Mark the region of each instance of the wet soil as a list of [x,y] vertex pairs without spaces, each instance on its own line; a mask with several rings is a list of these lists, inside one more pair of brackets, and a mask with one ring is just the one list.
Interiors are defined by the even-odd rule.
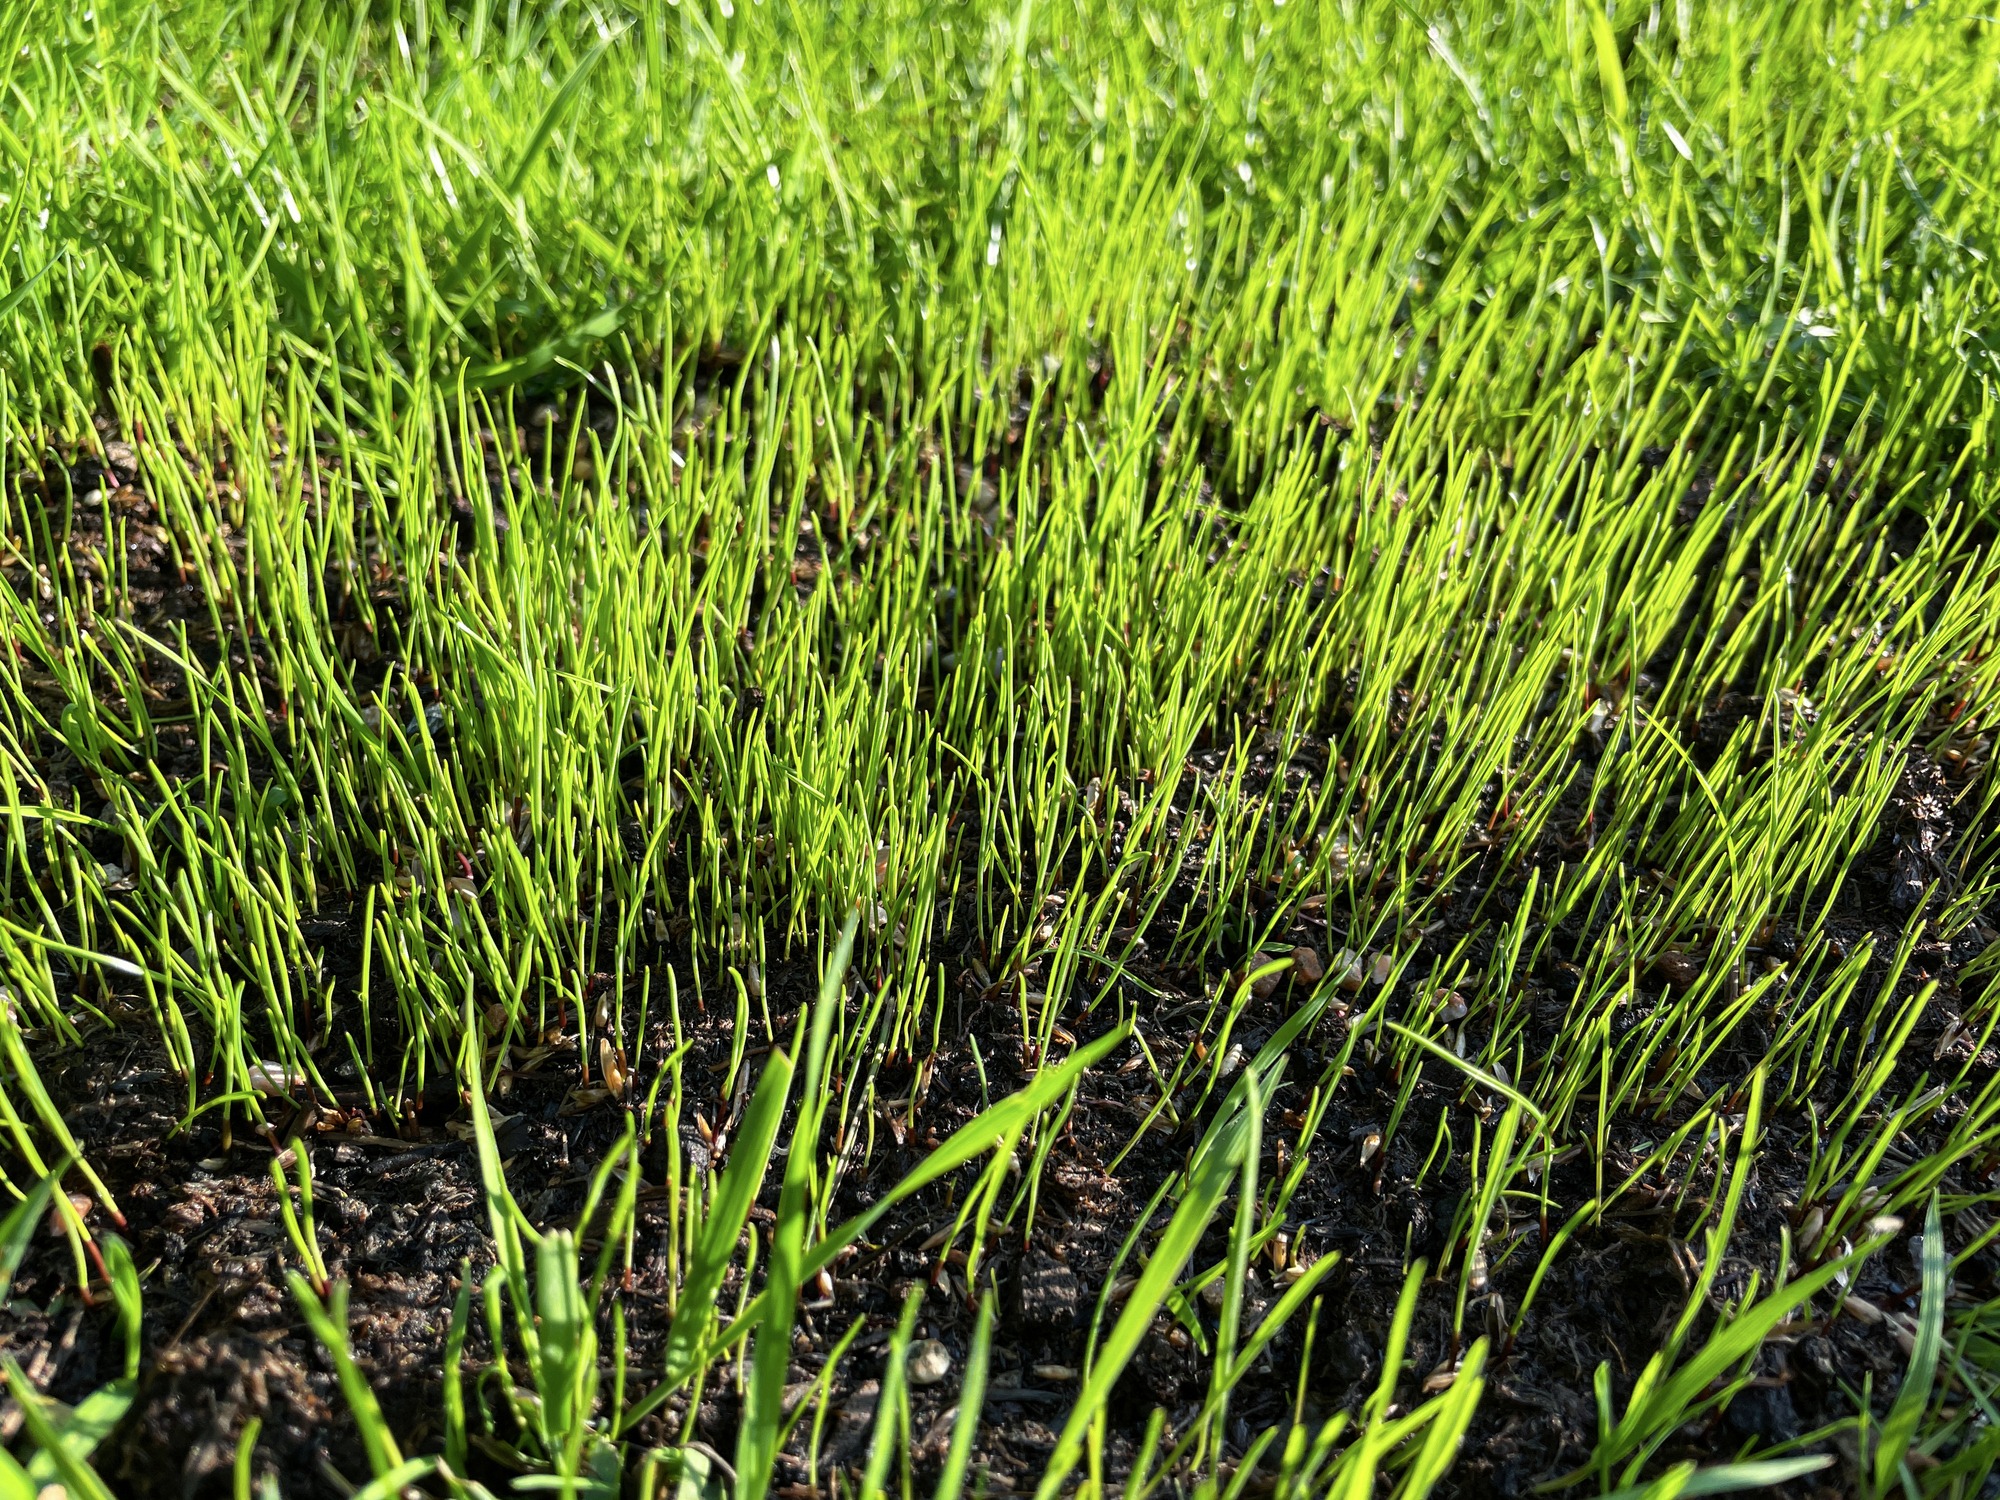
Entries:
[[[189,1099],[140,1012],[77,1048],[38,1048],[43,1079],[119,1205],[145,1284],[145,1368],[134,1412],[100,1452],[99,1468],[121,1495],[225,1495],[244,1423],[261,1420],[256,1462],[293,1496],[338,1495],[367,1469],[330,1366],[284,1290],[295,1257],[278,1216],[267,1144],[239,1123],[228,1151],[213,1111],[182,1129]],[[1618,1401],[1686,1304],[1695,1262],[1686,1240],[1719,1174],[1642,1182],[1565,1248],[1514,1336],[1512,1318],[1549,1236],[1599,1189],[1595,1163],[1576,1153],[1550,1172],[1548,1216],[1516,1219],[1494,1243],[1490,1283],[1453,1339],[1456,1275],[1425,1285],[1398,1391],[1403,1404],[1472,1337],[1492,1338],[1487,1390],[1446,1492],[1517,1496],[1577,1468],[1595,1440],[1594,1371],[1608,1363]],[[331,1272],[350,1281],[352,1343],[406,1452],[435,1451],[444,1335],[462,1268],[481,1277],[492,1258],[462,1099],[434,1088],[404,1121],[368,1113],[354,1067],[322,1048],[337,1107],[272,1108],[281,1138],[300,1131],[313,1150],[320,1242]],[[1464,1137],[1493,1101],[1426,1075],[1392,1141],[1370,1161],[1361,1143],[1383,1128],[1400,1083],[1359,1047],[1322,1123],[1285,1229],[1300,1260],[1335,1254],[1302,1380],[1303,1318],[1276,1340],[1231,1400],[1237,1451],[1266,1427],[1357,1408],[1374,1386],[1408,1263],[1438,1261],[1466,1175],[1461,1164],[1421,1174],[1441,1117]],[[1032,1488],[1068,1409],[1098,1293],[1155,1187],[1184,1162],[1201,1122],[1161,1125],[1128,1152],[1158,1094],[1129,1044],[1089,1076],[1050,1155],[1031,1232],[997,1231],[981,1279],[998,1289],[1001,1318],[976,1460],[996,1490]],[[793,1380],[808,1383],[855,1319],[864,1329],[834,1376],[816,1472],[798,1440],[779,1474],[794,1496],[861,1462],[887,1335],[910,1285],[928,1283],[919,1330],[951,1354],[949,1375],[914,1393],[919,1473],[941,1460],[974,1318],[955,1247],[939,1245],[970,1176],[900,1204],[803,1307]],[[918,1099],[842,1180],[836,1211],[858,1213],[981,1106],[1029,1078],[1015,999],[973,948],[946,957],[956,974],[944,1044],[926,1067],[892,1057],[876,1077],[877,1099]],[[1865,1380],[1886,1400],[1907,1360],[1889,1326],[1845,1318],[1795,1326],[1766,1345],[1755,1384],[1662,1453],[1712,1459],[1790,1439],[1853,1416]],[[495,1099],[510,1186],[539,1226],[574,1224],[589,1174],[623,1129],[625,1109],[585,1089],[572,1031]],[[117,1373],[122,1352],[112,1308],[79,1301],[66,1242],[45,1235],[28,1256],[0,1325],[0,1346],[56,1397],[72,1402]],[[1207,1394],[1208,1366],[1185,1329],[1163,1315],[1119,1386],[1107,1468],[1124,1472],[1154,1406],[1185,1423]],[[1769,1281],[1812,1146],[1803,1117],[1770,1120],[1723,1284]],[[656,1369],[670,1309],[662,1137],[647,1146],[627,1312],[632,1392]],[[1207,1002],[1202,975],[1136,960],[1105,994],[1126,988],[1157,1057],[1196,1046]],[[1941,981],[1908,1055],[1964,1050],[1954,975],[1982,946],[1971,932],[1924,945],[1908,982]],[[1896,897],[1911,838],[1891,829],[1835,925],[1852,939],[1901,929]],[[684,1015],[690,1112],[722,1120],[733,1010]],[[1290,1082],[1272,1101],[1264,1173],[1281,1173],[1286,1119],[1347,1038],[1332,1014],[1294,1047]],[[727,1388],[707,1394],[691,1418],[678,1397],[634,1434],[657,1443],[686,1430],[727,1456],[734,1448],[735,1395]],[[1908,1232],[1864,1269],[1856,1290],[1887,1311],[1915,1309],[1914,1240]],[[783,1041],[817,983],[806,964],[781,964],[765,976],[778,1038]],[[1252,1001],[1234,1036],[1253,1053],[1301,999],[1282,984]],[[1614,1121],[1607,1163],[1621,1177],[1674,1119]],[[316,927],[337,980],[358,980],[348,912],[328,902]],[[2000,1295],[2000,1263],[1981,1255],[1960,1273],[1961,1294]],[[1536,976],[1538,1027],[1546,1044],[1564,1008],[1558,988]],[[633,1059],[646,1080],[674,1042],[657,1020]],[[1282,1290],[1282,1274],[1260,1263],[1249,1290],[1253,1318]],[[1309,914],[1286,937],[1325,954],[1340,938]],[[1104,1030],[1109,1004],[1062,1017],[1080,1039]],[[498,1444],[474,1453],[475,1477],[505,1481]],[[1753,1060],[1754,1023],[1740,1055],[1718,1058],[1715,1081]],[[699,1163],[709,1146],[690,1119],[680,1146]],[[1196,1256],[1205,1265],[1223,1254],[1219,1227]],[[467,1368],[488,1356],[475,1318]]]

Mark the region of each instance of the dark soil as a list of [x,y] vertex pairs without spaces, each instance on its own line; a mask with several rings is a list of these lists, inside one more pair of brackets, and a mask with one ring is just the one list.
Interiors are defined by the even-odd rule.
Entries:
[[[127,1217],[125,1233],[146,1276],[145,1372],[135,1412],[100,1452],[100,1469],[122,1495],[224,1495],[243,1423],[261,1418],[258,1464],[277,1472],[287,1495],[337,1494],[366,1468],[330,1368],[283,1289],[293,1258],[269,1178],[270,1148],[240,1125],[227,1153],[213,1112],[181,1132],[187,1085],[166,1070],[148,1018],[137,1016],[79,1050],[42,1050],[42,1076]],[[1642,1185],[1560,1256],[1514,1343],[1504,1333],[1545,1241],[1596,1188],[1593,1166],[1578,1154],[1552,1173],[1549,1225],[1516,1222],[1465,1335],[1495,1334],[1488,1390],[1448,1488],[1459,1495],[1519,1495],[1578,1466],[1594,1441],[1593,1371],[1608,1361],[1619,1402],[1686,1302],[1692,1258],[1681,1238],[1717,1179],[1704,1170],[1682,1204],[1662,1184]],[[491,1262],[474,1156],[457,1097],[434,1093],[404,1122],[366,1116],[350,1064],[333,1067],[338,1110],[276,1111],[273,1122],[312,1140],[321,1243],[332,1272],[351,1281],[353,1344],[406,1451],[436,1448],[442,1345],[462,1263],[480,1276]],[[1091,1075],[1050,1160],[1031,1237],[1002,1233],[988,1260],[1003,1310],[978,1455],[998,1489],[1032,1487],[1068,1407],[1092,1309],[1117,1249],[1159,1181],[1184,1161],[1196,1123],[1154,1137],[1107,1172],[1156,1098],[1128,1048]],[[1491,1104],[1426,1079],[1386,1152],[1365,1164],[1356,1143],[1383,1126],[1398,1085],[1360,1049],[1322,1127],[1287,1229],[1304,1258],[1337,1254],[1303,1387],[1308,1418],[1358,1406],[1375,1384],[1407,1258],[1438,1258],[1465,1175],[1457,1167],[1412,1188],[1441,1111],[1470,1119]],[[793,1379],[805,1383],[856,1317],[867,1325],[834,1381],[822,1466],[860,1462],[886,1334],[911,1282],[929,1281],[919,1336],[940,1338],[954,1358],[950,1377],[915,1394],[920,1472],[941,1458],[973,1320],[964,1282],[931,1243],[954,1217],[956,1183],[906,1202],[836,1270],[831,1298],[809,1288]],[[1766,1345],[1759,1382],[1665,1455],[1712,1458],[1851,1418],[1864,1379],[1891,1395],[1905,1358],[1888,1327],[1847,1320],[1796,1326]],[[957,1008],[906,1137],[879,1130],[874,1158],[844,1179],[838,1208],[858,1212],[982,1104],[966,1038],[976,1036],[994,1096],[1026,1082],[1017,1011],[1006,986],[984,982],[980,954],[961,953]],[[589,1172],[617,1138],[623,1111],[608,1101],[581,1109],[574,1034],[496,1101],[511,1186],[537,1224],[573,1223]],[[66,1243],[42,1237],[18,1279],[0,1342],[53,1395],[72,1402],[117,1373],[121,1352],[113,1310],[78,1301]],[[1108,1466],[1121,1473],[1154,1405],[1185,1422],[1207,1392],[1207,1362],[1164,1316],[1121,1384]],[[1810,1145],[1800,1119],[1771,1120],[1724,1284],[1770,1273]],[[644,1192],[627,1316],[635,1393],[657,1364],[668,1313],[662,1189]],[[1302,1323],[1281,1336],[1231,1402],[1236,1442],[1288,1419],[1299,1387]],[[1142,964],[1147,1036],[1157,1056],[1194,1044],[1204,1005],[1196,975]],[[1402,1402],[1450,1355],[1454,1278],[1425,1288],[1400,1388]],[[729,1103],[713,1098],[727,1064],[730,1019],[714,1013],[689,1016],[691,1108],[722,1119]],[[1920,968],[1943,984],[1908,1052],[1954,1047],[1954,973],[1980,945],[1970,936],[1920,951]],[[1910,837],[1887,833],[1872,903],[1862,882],[1839,926],[1853,938],[1900,928],[1893,898]],[[1857,1289],[1885,1310],[1915,1307],[1914,1239],[1871,1261]],[[1337,1019],[1296,1045],[1290,1085],[1273,1102],[1268,1143],[1345,1036]],[[812,973],[779,966],[766,979],[781,1040],[815,986]],[[1296,997],[1282,986],[1252,1003],[1235,1036],[1251,1052],[1286,1018]],[[734,1450],[734,1395],[707,1395],[691,1429],[725,1456]],[[1658,1137],[1659,1123],[1616,1121],[1609,1163],[1622,1175]],[[344,911],[329,906],[320,927],[335,974],[356,978]],[[877,1097],[906,1096],[918,1079],[909,1059],[892,1059],[877,1079]],[[640,1428],[640,1441],[667,1441],[687,1416],[677,1401]],[[1992,1296],[1995,1267],[1981,1257],[1959,1278],[1962,1293]],[[1288,936],[1323,952],[1339,940],[1310,915]],[[1269,1265],[1254,1273],[1252,1317],[1281,1289]],[[638,1058],[643,1079],[671,1042],[659,1023]],[[661,1181],[663,1141],[645,1153],[647,1182]],[[780,1475],[801,1495],[808,1476],[801,1460]],[[1080,1037],[1102,1028],[1081,1012],[1064,1020]],[[690,1123],[682,1146],[699,1161],[707,1147]],[[504,1481],[507,1472],[482,1451],[483,1478]],[[485,1357],[476,1317],[468,1361]],[[1216,1229],[1199,1263],[1222,1254]],[[1549,1023],[1562,1007],[1549,985]]]

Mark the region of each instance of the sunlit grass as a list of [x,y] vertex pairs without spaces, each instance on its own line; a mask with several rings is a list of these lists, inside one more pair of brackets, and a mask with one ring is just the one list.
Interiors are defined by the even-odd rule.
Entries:
[[[222,1149],[271,1152],[302,1314],[329,1348],[380,1493],[464,1491],[472,1426],[561,1492],[615,1494],[621,1475],[759,1497],[816,1418],[782,1400],[798,1293],[869,1225],[839,1221],[836,1184],[919,1099],[877,1096],[885,1059],[985,1067],[957,1044],[953,986],[1000,987],[1032,1070],[869,1213],[955,1173],[969,1298],[996,1224],[1032,1227],[1049,1158],[1092,1070],[1144,1067],[1183,1162],[1122,1246],[1040,1492],[1425,1494],[1442,1477],[1557,1256],[1638,1186],[1674,1194],[1698,1273],[1683,1317],[1619,1411],[1603,1376],[1597,1449],[1577,1484],[1661,1496],[1806,1473],[1826,1455],[1719,1454],[1740,1469],[1655,1472],[1663,1443],[1727,1399],[1771,1329],[1829,1311],[1894,1232],[1926,1224],[1908,1382],[1855,1403],[1857,1486],[1975,1494],[1999,1453],[1992,1310],[1946,1299],[1949,1274],[1996,1234],[1987,1162],[2000,1135],[1984,957],[1956,972],[1948,1041],[1911,1042],[1941,997],[1918,944],[1978,931],[1999,870],[1988,732],[2000,585],[1992,558],[1995,40],[1989,19],[1953,8],[1312,4],[804,9],[698,0],[612,7],[17,6],[0,23],[0,531],[8,570],[0,671],[0,1125],[11,1244],[36,1231],[44,1182],[115,1205],[36,1073],[35,1053],[152,1031]],[[439,1076],[468,1100],[498,1266],[460,1298],[435,1451],[406,1456],[373,1402],[314,1236],[309,1150],[275,1131],[339,1077],[391,1131]],[[1313,1322],[1332,1254],[1317,1246],[1260,1325],[1239,1317],[1253,1261],[1283,1270],[1301,1184],[1353,1148],[1319,1130],[1358,1058],[1399,1090],[1361,1164],[1421,1135],[1415,1188],[1457,1205],[1435,1262],[1417,1259],[1375,1397],[1234,1443],[1230,1395],[1270,1339]],[[575,1226],[532,1223],[506,1184],[486,1105],[563,1023],[581,1083],[631,1119]],[[1114,1384],[1155,1319],[1206,1318],[1214,1383],[1192,1422],[1147,1428],[1131,1477],[1102,1468]],[[1708,1317],[1740,1197],[1773,1120],[1809,1131],[1813,1151],[1774,1277]],[[641,1140],[663,1140],[676,1308],[662,1369],[628,1367],[623,1318]],[[749,1100],[719,1175],[685,1158],[681,1133],[708,1104],[679,1066],[694,1003],[734,1019],[726,1095]],[[1944,769],[1951,829],[1885,905],[1875,872],[1916,752]],[[93,1493],[79,1421],[31,1398],[0,1484]],[[745,1393],[737,1448],[636,1450],[636,1420],[718,1380]],[[55,1191],[78,1282],[140,1297],[129,1253]],[[1146,987],[1174,969],[1203,996],[1202,1050],[1155,1049]],[[1426,1279],[1448,1289],[1454,1363],[1428,1381],[1399,1360]],[[885,1379],[876,1445],[843,1494],[900,1485],[909,1391]],[[351,898],[365,955],[359,986],[339,983],[302,924]],[[805,960],[825,984],[790,1036],[773,1021],[763,976]],[[1237,1024],[1275,976],[1291,1020],[1246,1049]],[[1300,912],[1325,919],[1323,976],[1285,965]],[[1486,1287],[1506,1255],[1539,1267],[1516,1309]],[[1595,1196],[1555,1203],[1549,1175],[1581,1152]],[[1426,1081],[1467,1108],[1407,1115]],[[1553,1022],[1525,977],[1566,975]],[[940,1494],[977,1482],[954,1444]],[[471,1369],[475,1319],[499,1364]],[[1876,938],[1840,916],[1864,893]]]

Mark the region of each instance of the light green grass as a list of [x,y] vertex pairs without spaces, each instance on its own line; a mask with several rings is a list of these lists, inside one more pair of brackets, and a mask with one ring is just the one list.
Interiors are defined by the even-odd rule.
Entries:
[[[1224,1103],[1162,1201],[1164,1237],[1130,1240],[1131,1300],[1108,1304],[1043,1492],[1123,1488],[1096,1466],[1118,1363],[1209,1266],[1184,1262],[1212,1220],[1228,1229],[1228,1308],[1314,1165],[1352,1147],[1311,1137],[1357,1053],[1484,1100],[1485,1120],[1419,1148],[1471,1180],[1439,1265],[1469,1343],[1488,1244],[1546,1214],[1548,1163],[1575,1148],[1597,1163],[1593,1218],[1647,1174],[1704,1205],[1695,1258],[1719,1266],[1762,1122],[1811,1123],[1816,1151],[1791,1264],[1730,1322],[1697,1329],[1704,1280],[1646,1388],[1604,1419],[1589,1485],[1622,1493],[1774,1325],[1829,1290],[1884,1217],[1942,1213],[1958,1256],[1994,1210],[1969,1173],[2000,1131],[1992,1069],[1909,1042],[1933,990],[1907,982],[1920,936],[1966,931],[2000,875],[1985,731],[1995,680],[1995,27],[1967,7],[1289,4],[805,8],[793,4],[64,6],[29,0],[0,20],[0,531],[11,556],[0,695],[5,1186],[20,1197],[78,1153],[26,1050],[103,1044],[104,1027],[156,1028],[206,1125],[219,1113],[242,1151],[353,1056],[390,1117],[442,1072],[481,1099],[506,1046],[569,1014],[593,1075],[692,982],[657,958],[670,923],[709,973],[822,956],[829,987],[799,1036],[772,1035],[749,986],[726,997],[766,1062],[743,1139],[791,1141],[770,1233],[740,1237],[765,1161],[739,1152],[716,1183],[673,1162],[675,1266],[701,1309],[666,1369],[597,1374],[614,1315],[567,1230],[526,1222],[481,1135],[500,1272],[460,1308],[510,1349],[525,1460],[579,1494],[629,1468],[697,1490],[696,1460],[620,1446],[631,1412],[749,1361],[735,1494],[770,1483],[795,1291],[838,1247],[832,1142],[875,1130],[879,1060],[937,1049],[958,954],[977,944],[1043,1074],[940,1160],[977,1180],[963,1240],[1035,1213],[1038,1180],[1082,1072],[1140,1056],[1150,1016],[1111,981],[1124,964],[1191,965],[1213,994],[1207,1059],[1152,1056],[1169,1124],[1196,1098]],[[1994,1459],[1992,1311],[1935,1295],[1926,1271],[1918,1396],[1857,1405],[1858,1474],[1875,1492],[1976,1493]],[[1427,1492],[1475,1415],[1490,1346],[1474,1343],[1449,1390],[1394,1410],[1396,1369],[1353,1423],[1289,1427],[1262,1457],[1283,1494]],[[1957,843],[1899,945],[1840,952],[1826,933],[1914,746],[1967,770]],[[1225,1078],[1247,959],[1310,899],[1393,977],[1349,997],[1338,962],[1286,1032]],[[1223,1463],[1231,1351],[1193,1429],[1156,1432],[1137,1490],[1238,1494],[1252,1475]],[[375,1486],[462,1487],[463,1399],[437,1453],[405,1459],[338,1352]],[[299,923],[333,893],[367,900],[370,984],[336,990]],[[105,442],[93,414],[136,452],[156,534],[61,477]],[[201,595],[191,616],[133,605],[126,549],[150,534]],[[325,1294],[301,1165],[298,1303],[339,1352],[344,1289]],[[1576,982],[1553,1044],[1532,1047],[1521,974],[1563,961]],[[1463,942],[1420,940],[1487,859],[1502,877]],[[1593,838],[1526,877],[1526,858],[1585,784]],[[631,1086],[669,1142],[695,1104],[676,1071]],[[1759,704],[1703,770],[1696,725],[1730,688]],[[763,1290],[735,1320],[709,1318],[709,1293],[747,1252]],[[1669,944],[1695,953],[1692,983],[1652,1008],[1637,989]],[[1980,962],[1959,976],[1975,1054],[1995,1023]],[[1645,1163],[1613,1157],[1614,1124],[1669,1115]],[[1280,799],[1286,769],[1329,732],[1336,766]],[[1783,1476],[1667,1470],[1649,1496]],[[603,1169],[613,1258],[638,1177]],[[167,774],[161,731],[195,725],[193,769]],[[1800,936],[1781,970],[1746,958],[1780,922]],[[1751,1012],[1777,1017],[1754,1071],[1737,1059]],[[554,415],[570,449],[530,456],[525,429]],[[582,987],[601,970],[627,1001],[594,1016]],[[111,1241],[69,1222],[80,1278]],[[126,845],[118,873],[89,850],[106,828]],[[1517,1255],[1561,1254],[1558,1222]],[[114,546],[70,545],[93,514]]]

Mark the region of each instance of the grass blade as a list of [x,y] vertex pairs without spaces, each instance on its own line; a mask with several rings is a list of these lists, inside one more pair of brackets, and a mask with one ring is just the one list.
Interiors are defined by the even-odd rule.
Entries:
[[1894,1404],[1883,1422],[1873,1461],[1873,1481],[1877,1494],[1891,1494],[1896,1477],[1930,1403],[1942,1341],[1945,1304],[1949,1286],[1950,1258],[1943,1240],[1938,1197],[1934,1192],[1928,1205],[1921,1254],[1921,1296],[1916,1333],[1908,1367]]

